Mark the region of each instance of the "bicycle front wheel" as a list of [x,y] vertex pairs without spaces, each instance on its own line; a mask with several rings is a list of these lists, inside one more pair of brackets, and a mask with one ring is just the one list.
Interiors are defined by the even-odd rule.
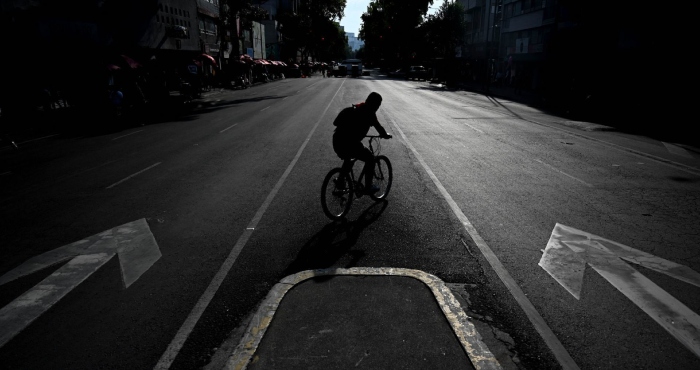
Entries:
[[391,163],[387,157],[383,155],[377,156],[374,169],[373,184],[379,187],[378,191],[370,195],[371,198],[376,201],[384,199],[388,196],[393,180],[393,172]]
[[342,172],[340,168],[333,168],[326,176],[322,185],[321,198],[321,202],[324,213],[332,220],[336,220],[346,216],[350,209],[353,199],[353,184],[349,174],[341,175]]

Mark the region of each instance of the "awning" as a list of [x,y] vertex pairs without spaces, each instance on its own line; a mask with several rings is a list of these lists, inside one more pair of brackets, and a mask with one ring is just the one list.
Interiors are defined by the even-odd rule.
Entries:
[[210,55],[206,54],[203,53],[202,56],[203,57],[213,64],[215,66],[217,66],[217,63],[214,57]]

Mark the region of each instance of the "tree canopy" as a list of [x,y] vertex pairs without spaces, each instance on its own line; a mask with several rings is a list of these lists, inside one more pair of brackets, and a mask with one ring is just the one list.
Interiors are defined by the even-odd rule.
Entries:
[[327,61],[345,58],[347,40],[344,34],[340,29],[338,22],[344,17],[344,11],[346,4],[346,0],[302,0],[301,5],[296,13],[288,11],[277,15],[280,22],[280,30],[283,36],[285,44],[301,52],[302,58],[311,57]]
[[441,6],[435,14],[427,16],[425,21],[419,28],[422,35],[422,46],[421,51],[418,55],[418,58],[425,59],[432,57],[452,58],[455,54],[456,48],[460,47],[463,43],[465,35],[466,24],[464,18],[464,7],[459,3],[455,2],[451,3],[446,1]]
[[383,65],[397,66],[398,64],[415,56],[418,46],[415,41],[422,38],[419,29],[428,10],[429,6],[433,4],[433,0],[373,0],[368,6],[367,10],[362,16],[362,25],[359,34],[359,38],[365,41],[365,52],[366,58]]

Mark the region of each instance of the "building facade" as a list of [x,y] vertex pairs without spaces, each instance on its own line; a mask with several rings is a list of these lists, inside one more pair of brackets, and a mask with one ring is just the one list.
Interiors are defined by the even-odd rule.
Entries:
[[365,42],[361,40],[356,37],[354,33],[345,33],[347,40],[348,44],[350,48],[352,51],[356,51],[363,47]]

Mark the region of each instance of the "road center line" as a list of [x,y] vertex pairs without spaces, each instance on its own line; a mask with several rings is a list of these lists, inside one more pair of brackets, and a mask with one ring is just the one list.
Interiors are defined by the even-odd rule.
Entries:
[[480,250],[482,254],[518,303],[524,311],[530,321],[548,346],[552,351],[556,358],[565,370],[579,370],[578,366],[574,361],[539,313],[488,245],[481,237],[473,225],[459,207],[417,151],[397,124],[391,119],[387,117],[385,119],[390,122],[398,131],[406,144],[420,163],[440,192],[452,210],[455,215],[461,222],[465,230],[471,237]]
[[264,111],[270,108],[272,106],[268,106],[264,108],[259,111]]
[[238,125],[238,123],[237,123],[233,125],[228,127],[223,130],[220,131],[220,133],[222,133]]
[[594,186],[584,181],[566,173],[552,166],[537,159],[534,160],[536,161],[559,173],[577,181],[589,187],[593,187]]
[[158,162],[144,169],[125,178],[107,187],[106,189],[109,189],[123,182],[128,180],[133,177],[146,171],[160,164],[162,162]]
[[54,135],[50,135],[42,137],[32,139],[17,143],[17,145],[19,145],[35,141],[41,140],[52,137],[60,135],[58,134],[52,134]]
[[199,299],[183,324],[154,368],[154,370],[169,369],[182,347],[210,302],[213,298],[223,281],[234,264],[263,215],[299,159],[303,151],[343,85],[345,81],[343,81],[316,123],[299,149],[296,155],[256,213],[243,233],[239,238],[228,256],[205,291]]
[[132,135],[136,133],[144,131],[145,130],[140,130],[138,131],[137,131],[124,135],[117,137],[112,139],[113,141],[124,137]]
[[481,130],[476,128],[470,124],[466,122],[460,122],[462,123],[475,131],[476,131],[482,134],[485,133]]

